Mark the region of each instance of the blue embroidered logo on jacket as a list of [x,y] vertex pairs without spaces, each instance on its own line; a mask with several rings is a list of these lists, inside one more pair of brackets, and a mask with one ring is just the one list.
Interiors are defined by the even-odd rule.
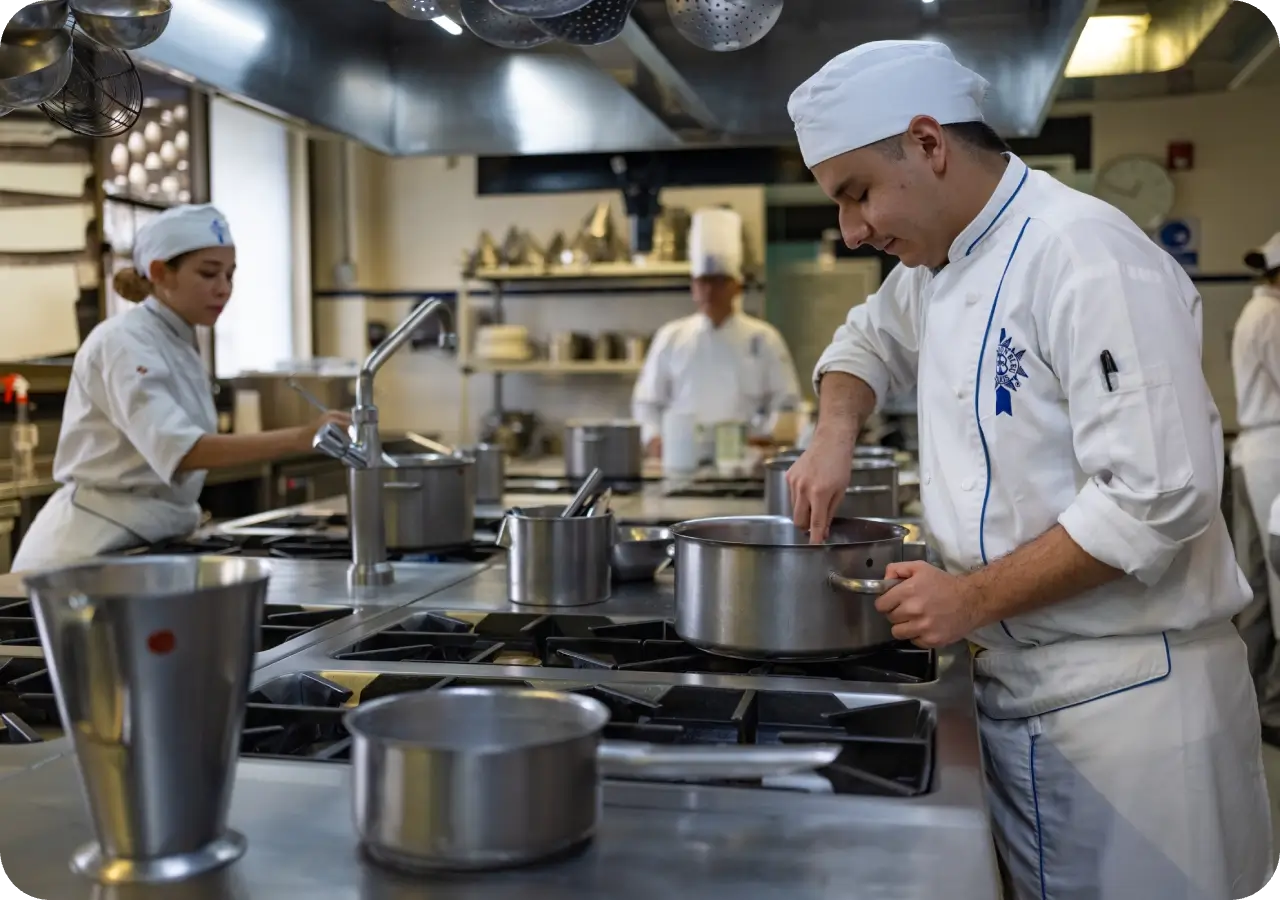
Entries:
[[1021,385],[1020,379],[1030,377],[1020,363],[1027,350],[1013,347],[1011,336],[1002,327],[997,351],[995,380],[996,394],[996,415],[1005,414],[1012,416],[1012,393],[1017,391]]

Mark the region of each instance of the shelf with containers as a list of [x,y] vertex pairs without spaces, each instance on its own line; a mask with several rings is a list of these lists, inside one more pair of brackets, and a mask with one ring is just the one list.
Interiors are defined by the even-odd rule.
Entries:
[[[506,325],[509,303],[552,298],[599,298],[606,295],[613,303],[654,294],[689,294],[691,271],[688,261],[636,264],[615,262],[553,267],[512,266],[482,268],[463,274],[456,313],[459,339],[458,360],[463,375],[487,375],[493,378],[492,414],[499,415],[503,412],[503,377],[511,374],[542,377],[589,376],[637,377],[643,367],[643,358],[552,359],[536,355],[526,359],[481,358],[475,354],[480,315],[487,311],[491,320],[482,324]],[[763,305],[763,286],[750,280],[744,291],[744,305],[750,311]]]

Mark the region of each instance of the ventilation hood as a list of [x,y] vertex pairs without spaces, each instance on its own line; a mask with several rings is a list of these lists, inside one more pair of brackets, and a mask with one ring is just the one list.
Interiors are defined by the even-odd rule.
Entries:
[[455,37],[430,22],[407,20],[374,0],[185,0],[175,3],[170,26],[159,41],[136,54],[139,61],[283,115],[347,137],[387,154],[532,154],[671,149],[699,146],[791,145],[794,140],[785,104],[790,91],[832,56],[864,41],[894,38],[936,38],[949,44],[960,59],[993,82],[989,110],[993,126],[1010,138],[1037,134],[1057,93],[1064,68],[1096,0],[789,0],[775,29],[760,43],[736,53],[712,53],[689,44],[672,28],[662,0],[640,0],[622,37],[602,47],[581,49],[558,44],[519,53],[492,48],[467,32]]

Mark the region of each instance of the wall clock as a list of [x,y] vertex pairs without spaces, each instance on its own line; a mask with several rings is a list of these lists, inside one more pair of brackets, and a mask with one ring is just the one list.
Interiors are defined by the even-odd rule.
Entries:
[[1167,219],[1175,204],[1176,188],[1172,178],[1163,164],[1154,159],[1138,156],[1119,157],[1107,163],[1098,174],[1094,190],[1095,195],[1124,212],[1146,231],[1154,231]]

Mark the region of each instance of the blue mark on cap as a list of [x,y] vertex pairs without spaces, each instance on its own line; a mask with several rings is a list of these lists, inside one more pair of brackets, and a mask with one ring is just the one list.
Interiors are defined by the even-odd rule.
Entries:
[[226,245],[229,231],[220,219],[214,219],[211,224],[210,229],[217,241],[219,245]]

